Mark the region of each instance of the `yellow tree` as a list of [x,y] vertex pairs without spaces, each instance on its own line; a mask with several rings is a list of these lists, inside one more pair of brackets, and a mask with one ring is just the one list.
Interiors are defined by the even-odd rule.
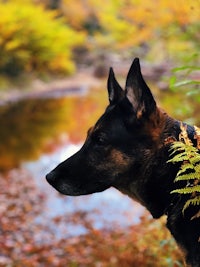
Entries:
[[97,47],[104,47],[112,49],[125,49],[143,44],[151,45],[153,44],[157,54],[157,46],[164,46],[162,49],[170,52],[192,48],[194,43],[198,45],[200,26],[200,0],[189,1],[183,0],[172,1],[164,0],[154,0],[150,1],[146,0],[114,0],[102,2],[102,0],[78,0],[75,2],[68,0],[63,0],[63,5],[62,7],[67,17],[68,22],[78,28],[84,28],[88,23],[97,25],[92,33],[92,39],[89,31],[91,44]]
[[12,1],[0,1],[0,55],[1,59],[0,64],[0,71],[12,75],[16,75],[24,71],[27,72],[34,71],[38,72],[65,73],[71,73],[74,71],[75,65],[73,61],[73,49],[78,46],[84,44],[84,34],[75,31],[65,23],[62,18],[58,17],[58,12],[56,11],[47,10],[40,4],[35,5],[30,1],[20,0]]

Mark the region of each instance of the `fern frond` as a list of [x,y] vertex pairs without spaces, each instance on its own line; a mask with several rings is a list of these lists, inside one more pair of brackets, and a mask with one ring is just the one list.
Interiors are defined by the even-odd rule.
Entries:
[[177,175],[174,181],[177,182],[177,181],[186,180],[193,180],[198,179],[198,174],[194,172],[192,174],[191,172],[187,174]]
[[[187,131],[187,126],[181,123],[180,126],[181,132],[179,136],[179,141],[174,141],[171,145],[169,150],[171,158],[166,162],[170,163],[174,163],[174,164],[178,163],[181,165],[179,170],[175,178],[174,182],[189,181],[185,183],[185,187],[176,189],[170,192],[172,193],[183,194],[190,194],[190,198],[186,201],[182,211],[184,212],[190,205],[197,206],[195,205],[200,205],[200,156],[199,152],[200,146],[200,129],[195,126],[195,133],[194,139],[197,139],[197,148],[193,146],[192,142],[188,136]],[[198,218],[200,211],[191,218]]]
[[183,163],[180,169],[177,174],[177,176],[179,176],[183,174],[186,174],[187,171],[190,172],[188,171],[192,172],[190,171],[195,170],[196,172],[195,166],[192,166],[194,165],[188,162],[187,161],[184,165]]
[[173,142],[169,150],[171,152],[170,156],[176,153],[178,152],[176,151],[180,151],[185,150],[185,146],[187,146],[185,144],[179,141],[174,141],[176,142]]
[[189,158],[189,160],[193,165],[198,164],[200,164],[200,156],[195,154],[194,153],[193,157]]
[[187,200],[183,208],[183,212],[191,205],[195,206],[200,205],[200,195],[199,195],[194,198]]
[[171,159],[166,162],[172,162],[173,163],[187,161],[188,159],[188,154],[186,152],[182,152],[182,153],[176,155]]
[[196,165],[194,167],[195,172],[200,173],[200,163]]
[[200,185],[196,185],[196,186],[187,187],[179,189],[176,189],[171,192],[172,193],[187,194],[191,194],[193,193],[200,192]]

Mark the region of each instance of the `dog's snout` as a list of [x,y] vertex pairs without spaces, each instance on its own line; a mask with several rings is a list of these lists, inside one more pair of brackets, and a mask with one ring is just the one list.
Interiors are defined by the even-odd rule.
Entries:
[[46,177],[47,181],[51,184],[55,181],[56,177],[55,173],[56,172],[52,171],[46,175]]

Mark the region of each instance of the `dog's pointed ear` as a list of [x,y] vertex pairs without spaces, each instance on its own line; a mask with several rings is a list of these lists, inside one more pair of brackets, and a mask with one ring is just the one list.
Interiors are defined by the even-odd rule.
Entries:
[[107,83],[108,94],[109,96],[109,101],[111,105],[118,103],[124,96],[124,92],[123,90],[117,81],[115,77],[115,76],[114,72],[112,68],[110,68],[109,75]]
[[143,116],[143,115],[148,116],[155,111],[156,107],[156,103],[149,88],[145,82],[142,75],[140,65],[139,59],[135,58],[131,66],[127,76],[125,94],[132,106],[134,111],[135,112],[138,119]]

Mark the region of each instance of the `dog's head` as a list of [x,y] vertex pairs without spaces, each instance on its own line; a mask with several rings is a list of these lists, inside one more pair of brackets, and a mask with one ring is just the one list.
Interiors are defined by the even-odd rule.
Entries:
[[115,78],[114,72],[111,67],[108,79],[108,86],[109,104],[104,113],[99,119],[93,127],[89,129],[85,143],[79,151],[71,157],[60,164],[46,176],[47,181],[62,194],[71,195],[80,195],[93,193],[102,191],[112,186],[120,189],[126,191],[125,185],[132,181],[132,184],[139,184],[141,179],[146,175],[151,175],[151,165],[155,165],[155,157],[152,157],[160,145],[161,141],[161,135],[165,123],[165,119],[157,107],[150,90],[144,80],[141,73],[139,59],[136,58],[133,62],[127,76],[125,90],[122,89]]

